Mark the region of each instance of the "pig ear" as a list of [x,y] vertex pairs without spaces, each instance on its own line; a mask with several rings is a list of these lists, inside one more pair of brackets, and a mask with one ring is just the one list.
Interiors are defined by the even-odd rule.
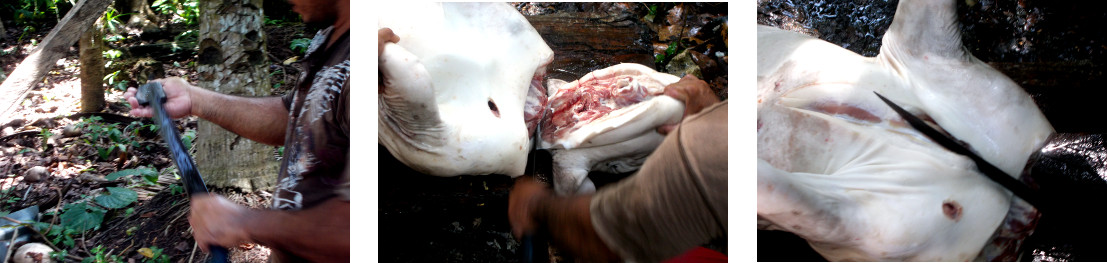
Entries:
[[547,96],[552,96],[558,90],[563,86],[569,83],[563,80],[550,78],[547,82]]
[[399,147],[413,147],[423,151],[432,152],[440,146],[443,134],[442,130],[443,124],[439,115],[433,84],[431,77],[424,65],[420,63],[418,57],[399,45],[392,43],[385,43],[384,51],[379,58],[379,68],[384,78],[384,88],[379,90],[380,104],[379,113],[381,132],[392,136],[380,135],[381,143],[392,149]]
[[891,53],[891,55],[901,57],[906,56],[915,57],[934,56],[952,58],[968,59],[967,53],[962,46],[960,28],[957,18],[956,1],[916,0],[904,0],[899,2],[893,21],[883,38],[881,53]]

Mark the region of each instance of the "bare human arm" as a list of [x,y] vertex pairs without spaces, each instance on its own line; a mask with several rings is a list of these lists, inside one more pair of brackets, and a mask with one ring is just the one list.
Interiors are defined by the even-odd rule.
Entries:
[[590,203],[592,195],[584,195],[564,197],[554,196],[547,186],[528,177],[522,177],[516,181],[509,198],[509,218],[516,238],[520,238],[525,234],[532,234],[542,231],[550,232],[550,237],[556,245],[585,262],[605,262],[620,261],[619,256],[615,253],[601,240],[593,226],[591,220]]
[[292,253],[313,262],[350,262],[350,211],[349,202],[335,198],[329,199],[318,205],[300,211],[270,210],[250,209],[234,203],[220,196],[212,194],[196,195],[191,198],[191,212],[189,220],[193,228],[194,237],[200,247],[207,251],[208,246],[214,244],[226,247],[233,247],[243,243],[256,243]]
[[[284,144],[285,130],[288,120],[288,112],[279,96],[263,97],[245,97],[223,94],[194,86],[188,83],[183,79],[174,77],[152,81],[161,83],[166,94],[167,100],[165,107],[171,118],[178,118],[193,115],[212,122],[234,133],[252,140],[271,145],[280,145]],[[152,109],[139,105],[135,96],[137,89],[129,88],[124,96],[132,106],[131,115],[141,117],[152,117]]]
[[653,152],[634,176],[600,189],[594,194],[560,197],[554,196],[547,187],[530,179],[518,179],[509,196],[509,218],[516,238],[525,234],[548,233],[557,246],[587,261],[612,261],[622,257],[633,261],[658,262],[677,256],[694,247],[727,234],[727,148],[726,125],[728,102],[722,102],[703,109],[699,114],[686,119]]

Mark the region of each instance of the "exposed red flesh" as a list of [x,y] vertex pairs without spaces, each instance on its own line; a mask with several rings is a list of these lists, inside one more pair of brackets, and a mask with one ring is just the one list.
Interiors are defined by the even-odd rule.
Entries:
[[588,123],[607,115],[613,111],[644,101],[661,93],[651,94],[645,86],[637,85],[633,80],[635,76],[626,75],[600,79],[592,78],[572,86],[562,87],[549,97],[547,114],[542,123],[542,139],[547,142],[554,142]]
[[[532,80],[530,88],[528,91],[528,99],[524,107],[524,120],[528,130],[528,134],[533,135],[538,125],[542,120],[543,114],[545,112],[548,101],[546,89],[542,83],[543,74],[536,74]],[[535,98],[535,100],[531,100],[531,98]]]

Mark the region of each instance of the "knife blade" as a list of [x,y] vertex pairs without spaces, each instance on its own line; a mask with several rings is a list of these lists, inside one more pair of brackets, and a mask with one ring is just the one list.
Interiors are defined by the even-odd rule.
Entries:
[[[139,87],[136,97],[140,105],[148,106],[153,109],[155,122],[158,126],[159,133],[169,148],[171,158],[179,170],[182,183],[189,195],[204,194],[208,191],[194,162],[181,141],[179,133],[165,110],[164,105],[167,99],[161,84],[157,82],[149,82]],[[228,249],[218,246],[210,246],[209,249],[213,262],[223,263],[228,261]]]
[[882,101],[888,105],[911,126],[944,148],[950,151],[970,158],[976,165],[978,170],[990,179],[1009,190],[1016,196],[1036,207],[1040,211],[1047,207],[1042,205],[1042,200],[1036,192],[1032,191],[1029,187],[985,160],[974,152],[958,142],[957,140],[944,134],[927,124],[920,118],[912,114],[875,91],[874,92]]

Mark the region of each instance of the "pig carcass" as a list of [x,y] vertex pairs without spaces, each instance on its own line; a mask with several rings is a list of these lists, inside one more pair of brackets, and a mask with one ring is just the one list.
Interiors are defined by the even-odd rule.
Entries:
[[979,173],[970,159],[948,151],[913,129],[872,93],[876,91],[966,143],[975,152],[1010,175],[1019,176],[1032,155],[1054,131],[1030,97],[1010,79],[975,58],[963,48],[956,18],[956,2],[951,0],[901,0],[877,57],[864,57],[812,37],[763,26],[758,28],[757,165],[757,212],[759,229],[790,231],[805,239],[815,250],[829,260],[887,261],[900,260],[949,261],[975,260],[1012,260],[1019,244],[1031,231],[1038,211]]

